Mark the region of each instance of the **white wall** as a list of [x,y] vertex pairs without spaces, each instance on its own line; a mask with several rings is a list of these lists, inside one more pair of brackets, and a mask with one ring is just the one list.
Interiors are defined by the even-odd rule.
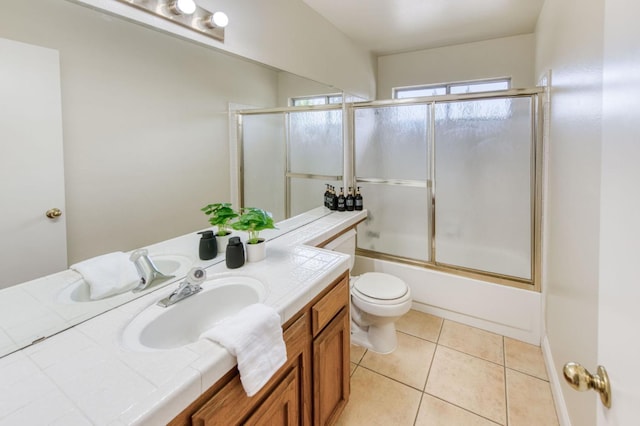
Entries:
[[[603,0],[585,2],[577,0],[547,0],[539,18],[536,33],[536,77],[552,69],[550,137],[547,162],[548,178],[545,240],[544,244],[547,262],[542,285],[546,298],[546,319],[547,349],[555,364],[552,374],[561,378],[564,362],[575,361],[595,369],[597,351],[600,197],[600,176],[602,121]],[[572,425],[588,426],[594,424],[597,393],[579,393],[572,390],[561,380],[561,388]]]
[[117,1],[91,0],[70,0],[100,8],[199,42],[220,50],[225,51],[344,90],[354,95],[369,99],[375,99],[375,62],[373,56],[361,48],[303,2],[299,0],[201,0],[198,5],[210,11],[223,10],[229,17],[230,23],[225,29],[225,41],[222,43],[143,12]]
[[227,108],[229,102],[267,107],[276,106],[278,72],[66,1],[24,0],[5,4],[0,15],[0,37],[60,50],[65,174],[66,184],[69,263],[109,251],[131,249],[207,227],[209,222],[199,208],[209,202],[230,200]]
[[461,81],[501,77],[512,77],[512,87],[534,87],[536,81],[534,77],[535,39],[533,34],[530,34],[484,41],[378,57],[378,70],[377,95],[378,99],[391,99],[393,87]]
[[278,72],[278,106],[284,107],[288,106],[289,99],[293,97],[320,95],[332,94],[337,93],[341,93],[341,90],[334,87],[328,86],[321,83],[315,82],[287,72]]

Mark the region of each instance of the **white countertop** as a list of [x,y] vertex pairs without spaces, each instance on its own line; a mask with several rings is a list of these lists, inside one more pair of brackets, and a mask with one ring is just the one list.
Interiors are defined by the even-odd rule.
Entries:
[[[127,349],[121,342],[122,331],[133,317],[171,292],[177,284],[172,284],[84,322],[34,345],[0,358],[0,425],[108,425],[163,424],[172,419],[235,365],[235,359],[222,347],[208,340],[201,340],[177,349],[143,352]],[[279,311],[283,324],[348,268],[348,256],[312,247],[365,218],[366,212],[335,212],[328,214],[326,209],[319,208],[276,225],[289,232],[268,242],[266,260],[246,264],[239,269],[229,270],[223,262],[207,268],[208,278],[231,273],[253,276],[261,280],[267,288],[266,304]],[[161,244],[178,247],[185,238],[178,238]],[[197,259],[197,240],[187,248]],[[262,231],[261,236],[269,237],[271,231]]]

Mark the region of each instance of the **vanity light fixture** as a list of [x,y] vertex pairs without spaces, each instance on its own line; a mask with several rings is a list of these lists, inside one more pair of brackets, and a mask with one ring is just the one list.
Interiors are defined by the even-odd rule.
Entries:
[[224,42],[224,27],[226,27],[229,21],[227,15],[222,12],[217,12],[213,13],[197,5],[195,0],[116,0],[137,8],[153,15],[158,16],[179,25],[222,42]]

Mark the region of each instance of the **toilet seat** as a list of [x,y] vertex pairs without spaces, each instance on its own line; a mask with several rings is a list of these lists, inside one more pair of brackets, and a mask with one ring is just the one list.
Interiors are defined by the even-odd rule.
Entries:
[[392,305],[402,303],[407,296],[410,298],[409,289],[405,282],[395,276],[383,273],[370,272],[362,275],[353,280],[351,291],[352,295],[362,300],[372,304],[383,305]]

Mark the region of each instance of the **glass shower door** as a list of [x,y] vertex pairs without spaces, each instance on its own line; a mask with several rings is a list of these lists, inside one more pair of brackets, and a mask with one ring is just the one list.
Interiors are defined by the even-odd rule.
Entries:
[[532,225],[533,161],[534,145],[532,117],[533,103],[530,97],[458,101],[435,104],[435,263],[462,267],[525,279],[532,279]]
[[430,105],[395,105],[391,106],[359,108],[355,110],[354,134],[356,182],[361,188],[368,217],[358,228],[358,248],[390,255],[426,261],[430,260],[430,199],[429,177],[430,171],[428,150]]
[[325,190],[325,184],[332,184],[338,188],[342,186],[343,154],[343,129],[342,110],[335,109],[327,111],[321,110],[290,112],[288,116],[289,122],[288,153],[288,172],[289,216],[294,216],[298,214],[323,205],[323,197]]
[[286,141],[285,115],[281,113],[246,115],[242,117],[242,204],[246,207],[259,207],[271,212],[275,221],[285,220],[285,199]]

